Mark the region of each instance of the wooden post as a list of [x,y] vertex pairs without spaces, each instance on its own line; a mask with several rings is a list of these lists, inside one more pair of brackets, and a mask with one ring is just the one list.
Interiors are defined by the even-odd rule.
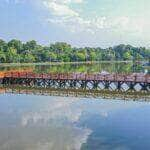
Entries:
[[135,81],[133,82],[137,82],[137,75],[135,75]]
[[20,72],[18,72],[18,78],[20,78]]
[[121,82],[119,80],[117,83],[117,90],[120,90],[121,88]]
[[13,72],[11,72],[11,78],[13,78]]

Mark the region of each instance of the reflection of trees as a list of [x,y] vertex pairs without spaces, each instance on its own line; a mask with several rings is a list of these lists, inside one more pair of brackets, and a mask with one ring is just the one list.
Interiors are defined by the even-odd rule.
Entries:
[[[41,65],[23,66],[6,66],[8,67],[2,66],[0,67],[0,71],[26,71],[30,72],[32,71],[38,73],[45,73],[56,72],[60,73],[75,72],[82,72],[93,73],[97,73],[102,71],[106,71],[111,73],[115,72],[116,73],[125,73],[136,72],[140,72],[144,69],[143,68],[141,64],[137,64],[133,66],[132,63],[97,63],[95,64],[73,64],[55,65]],[[134,66],[134,70],[133,68]]]
[[25,71],[30,72],[35,70],[35,66],[0,66],[0,70],[1,72],[14,71],[12,72],[17,71]]
[[139,64],[135,62],[132,66],[133,73],[134,72],[139,72],[144,70],[141,64],[140,66]]
[[117,69],[118,68],[117,72],[125,73],[129,73],[132,72],[132,64],[128,63],[125,63],[121,65],[118,65]]

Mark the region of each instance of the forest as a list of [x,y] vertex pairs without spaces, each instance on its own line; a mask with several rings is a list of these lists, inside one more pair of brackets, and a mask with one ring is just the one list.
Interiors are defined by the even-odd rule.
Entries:
[[71,45],[64,42],[58,42],[50,44],[47,46],[38,44],[37,42],[33,40],[26,42],[25,43],[19,40],[13,39],[8,42],[4,41],[5,40],[0,39],[0,63],[29,63],[50,62],[71,62],[92,61],[148,61],[150,58],[150,49],[143,47],[133,47],[135,46],[121,44],[113,47],[106,48],[96,47],[97,48],[87,47],[82,48],[72,47]]

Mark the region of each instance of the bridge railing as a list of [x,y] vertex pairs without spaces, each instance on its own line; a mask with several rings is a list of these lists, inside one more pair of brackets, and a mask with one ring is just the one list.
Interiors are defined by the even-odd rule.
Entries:
[[43,73],[41,74],[30,72],[9,72],[2,75],[0,73],[0,77],[15,78],[28,78],[35,79],[33,78],[47,79],[51,79],[56,80],[54,79],[65,80],[86,80],[103,81],[110,81],[131,82],[145,82],[150,83],[150,76],[148,73],[147,75],[141,74],[94,74],[76,73],[51,73],[47,74]]
[[0,73],[0,79],[4,78],[5,74],[1,72]]

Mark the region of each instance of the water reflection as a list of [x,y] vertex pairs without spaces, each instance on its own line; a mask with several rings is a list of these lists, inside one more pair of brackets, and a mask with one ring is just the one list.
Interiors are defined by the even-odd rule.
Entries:
[[97,90],[73,89],[54,88],[34,87],[26,87],[14,85],[10,86],[5,85],[7,86],[0,86],[0,91],[1,95],[3,93],[11,94],[9,93],[18,94],[35,95],[55,96],[64,97],[70,97],[87,98],[96,98],[103,99],[115,100],[119,99],[126,100],[143,101],[150,101],[150,95],[149,91],[143,91],[129,90],[125,91],[119,90],[113,90],[107,89]]
[[95,150],[100,149],[105,150],[120,149],[118,150],[131,149],[141,149],[141,147],[148,149],[150,148],[150,144],[147,142],[150,137],[150,127],[149,125],[150,121],[149,117],[150,113],[149,103],[143,102],[142,103],[138,102],[114,101],[106,101],[105,99],[101,99],[101,101],[94,99],[58,97],[51,97],[27,95],[20,95],[4,94],[0,96],[0,150],[81,150]]
[[61,98],[57,99],[53,98],[27,96],[15,96],[12,98],[10,94],[9,96],[1,96],[0,101],[2,108],[0,111],[0,122],[2,122],[0,125],[0,147],[4,150],[18,150],[23,149],[21,150],[31,149],[47,150],[51,149],[53,150],[80,149],[81,145],[87,138],[91,131],[90,129],[79,127],[74,124],[78,121],[81,115],[82,108],[75,108],[73,104],[75,100],[66,101],[65,99]]
[[102,63],[80,64],[73,64],[55,65],[51,65],[47,64],[43,65],[36,65],[18,66],[9,66],[11,65],[5,66],[0,66],[0,71],[15,71],[13,70],[20,71],[24,70],[27,71],[32,71],[38,73],[44,73],[57,72],[61,73],[68,72],[82,72],[91,73],[100,72],[104,71],[112,73],[112,72],[117,73],[121,73],[142,72],[148,72],[148,74],[150,69],[149,67],[145,67],[142,63],[134,63],[134,64],[131,62],[100,62]]

